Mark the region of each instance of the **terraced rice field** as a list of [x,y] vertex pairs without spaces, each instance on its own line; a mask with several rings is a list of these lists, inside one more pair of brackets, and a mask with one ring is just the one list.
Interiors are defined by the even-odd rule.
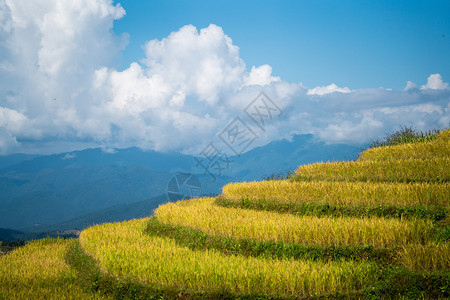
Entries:
[[359,160],[374,160],[381,161],[379,160],[406,159],[410,159],[412,158],[417,159],[442,158],[446,158],[450,157],[450,131],[447,130],[440,133],[435,140],[419,143],[413,143],[382,147],[371,148],[365,151],[359,156]]
[[252,239],[262,241],[271,241],[312,245],[330,246],[353,245],[363,245],[370,244],[376,247],[385,247],[415,243],[421,243],[428,240],[432,235],[433,225],[430,220],[404,220],[373,217],[366,218],[298,216],[262,211],[256,211],[238,208],[225,208],[214,205],[214,199],[206,199],[184,201],[180,203],[162,205],[155,212],[159,221],[165,224],[180,225],[200,230],[209,234],[218,235],[240,239]]
[[[14,272],[0,269],[0,298],[18,295],[27,299],[29,291],[18,289],[15,282],[37,288],[42,299],[50,292],[62,298],[94,298],[105,297],[139,299],[157,298],[162,299],[220,299],[337,298],[374,299],[394,298],[425,299],[447,299],[450,295],[450,218],[448,213],[450,196],[450,185],[449,129],[431,141],[370,149],[362,153],[357,161],[320,163],[299,167],[293,177],[286,180],[234,183],[223,187],[223,195],[215,198],[193,199],[162,205],[155,212],[155,216],[144,219],[98,225],[83,231],[77,241],[50,240],[31,244],[0,258],[0,266],[14,266]],[[37,279],[39,267],[53,266],[47,270]]]
[[302,181],[298,182],[283,180],[275,180],[273,181],[251,182],[235,183],[229,184],[223,187],[223,196],[228,199],[235,200],[249,199],[258,201],[273,200],[281,202],[322,203],[327,203],[331,205],[360,205],[373,206],[384,205],[407,206],[443,206],[448,207],[450,204],[450,183],[405,183],[391,182],[387,183],[373,182],[362,182]]
[[31,243],[22,248],[17,249],[0,259],[0,299],[109,299],[98,294],[86,291],[77,284],[78,273],[72,269],[66,261],[66,257],[70,249],[74,244],[76,240],[48,239],[36,241]]
[[450,181],[450,157],[440,157],[425,159],[407,158],[400,160],[370,160],[343,162],[337,162],[317,163],[299,167],[296,171],[295,179],[300,181],[309,180],[339,181],[400,182],[446,182]]
[[234,295],[242,294],[283,296],[290,295],[314,295],[318,294],[357,290],[370,283],[376,279],[377,267],[375,263],[333,262],[326,263],[322,262],[253,258],[226,255],[213,250],[193,251],[185,247],[180,247],[172,239],[145,235],[144,230],[148,223],[147,219],[126,222],[119,224],[109,224],[93,227],[83,232],[80,238],[81,246],[103,266],[105,271],[117,277],[126,277],[143,283],[155,283],[185,289],[191,289],[212,292],[226,291]]

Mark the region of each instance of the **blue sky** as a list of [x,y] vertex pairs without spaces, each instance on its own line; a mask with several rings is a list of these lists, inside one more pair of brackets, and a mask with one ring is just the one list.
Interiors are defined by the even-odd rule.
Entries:
[[[0,0],[0,154],[20,153],[57,153],[90,147],[113,148],[137,147],[159,151],[177,151],[196,155],[212,142],[226,147],[221,134],[238,123],[258,137],[246,150],[277,140],[290,138],[296,134],[312,134],[326,143],[363,144],[407,125],[420,130],[448,128],[450,124],[450,1],[190,1],[170,0],[150,1],[128,0],[119,1],[107,0]],[[276,117],[267,114],[263,127],[254,120],[258,97],[262,91],[276,107]]]
[[248,67],[269,64],[273,67],[273,74],[291,82],[300,82],[310,87],[334,83],[340,86],[347,86],[354,89],[379,87],[403,89],[407,80],[423,83],[429,74],[439,73],[445,78],[450,78],[450,1],[282,1],[182,1],[178,0],[161,1],[124,0],[120,2],[127,14],[114,24],[114,31],[119,34],[126,32],[130,34],[130,42],[124,52],[121,61],[123,68],[145,56],[142,47],[146,41],[153,39],[161,39],[185,25],[190,24],[202,29],[210,24],[218,24],[240,49],[240,55]]

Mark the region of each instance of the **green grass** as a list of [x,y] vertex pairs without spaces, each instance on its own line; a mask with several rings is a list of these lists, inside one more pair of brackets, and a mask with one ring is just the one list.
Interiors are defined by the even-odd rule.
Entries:
[[291,214],[298,216],[335,217],[352,217],[363,218],[372,217],[399,218],[418,219],[422,218],[434,221],[439,221],[445,219],[448,213],[447,208],[443,207],[413,206],[390,206],[386,205],[370,206],[358,205],[360,206],[340,205],[329,204],[324,202],[320,203],[313,203],[292,201],[264,200],[244,198],[240,200],[233,200],[220,196],[215,199],[215,204],[223,207],[248,209],[262,211],[268,211]]
[[392,267],[385,269],[379,279],[374,286],[366,289],[364,298],[371,299],[448,299],[450,296],[450,272],[446,271],[434,272],[416,272],[397,267]]
[[372,148],[382,147],[416,143],[421,143],[425,142],[434,141],[442,132],[439,130],[419,131],[411,127],[402,127],[400,130],[387,134],[384,138],[375,140],[371,143],[369,147]]

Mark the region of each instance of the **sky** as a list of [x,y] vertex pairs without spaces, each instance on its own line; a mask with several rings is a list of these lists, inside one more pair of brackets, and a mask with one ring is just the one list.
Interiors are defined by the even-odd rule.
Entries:
[[253,147],[294,135],[311,133],[327,143],[363,144],[407,125],[422,130],[448,128],[450,120],[450,1],[444,1],[206,1],[168,0],[154,1],[126,0],[122,1],[102,0],[0,0],[0,154],[23,153],[57,153],[90,147],[115,148],[137,147],[159,151],[177,151],[196,155],[212,143],[222,144],[227,150],[238,154]]

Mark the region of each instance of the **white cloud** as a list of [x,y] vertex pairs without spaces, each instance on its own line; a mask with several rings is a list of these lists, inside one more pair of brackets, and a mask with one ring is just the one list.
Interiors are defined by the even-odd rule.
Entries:
[[271,66],[266,64],[261,66],[257,68],[253,66],[248,76],[245,80],[245,85],[254,85],[265,86],[271,84],[269,83],[280,81],[280,77],[272,77],[271,75],[272,71],[272,67]]
[[102,148],[101,146],[101,150],[105,153],[110,154],[114,154],[118,152],[118,150],[114,148],[110,148],[106,147],[103,146]]
[[421,85],[421,89],[427,89],[438,90],[447,89],[448,87],[448,83],[445,82],[444,83],[440,74],[432,74],[428,77],[427,82],[427,84],[422,86]]
[[426,104],[408,105],[389,107],[382,107],[370,109],[363,109],[355,113],[343,112],[339,114],[334,114],[328,115],[329,119],[328,124],[322,128],[319,127],[315,132],[324,140],[328,142],[342,142],[353,143],[354,141],[365,142],[372,140],[385,135],[388,132],[399,129],[403,126],[411,126],[420,130],[425,130],[435,128],[442,128],[441,123],[448,119],[449,113],[444,111],[440,105],[427,103]]
[[[103,121],[91,119],[91,106],[95,101],[89,93],[89,89],[94,72],[99,67],[112,65],[117,55],[126,44],[127,36],[117,37],[111,31],[114,21],[126,13],[120,5],[113,6],[112,1],[104,0],[93,1],[89,0],[75,0],[68,3],[62,0],[43,0],[38,3],[26,0],[0,0],[0,25],[8,24],[0,32],[0,67],[0,107],[4,110],[16,111],[23,116],[14,126],[22,128],[20,132],[9,129],[8,131],[19,143],[25,139],[34,138],[37,143],[43,140],[54,139],[70,140],[88,136],[93,140],[92,131],[100,129],[104,126],[91,125]],[[90,128],[90,132],[83,131]],[[5,114],[1,117],[5,120]]]
[[280,106],[286,105],[291,97],[298,92],[299,85],[282,82],[279,78],[271,76],[271,66],[265,65],[255,68],[248,74],[244,63],[239,56],[239,50],[221,28],[215,25],[199,30],[191,25],[182,27],[179,31],[171,33],[166,39],[147,41],[145,49],[146,55],[142,65],[134,63],[124,71],[103,68],[96,71],[94,82],[94,91],[101,102],[98,111],[107,112],[105,118],[119,127],[127,139],[142,147],[149,147],[156,150],[198,151],[211,140],[236,116],[243,113],[243,109],[258,95],[263,85],[277,97],[277,101]]
[[149,78],[155,76],[161,79],[170,90],[178,90],[185,94],[190,94],[197,97],[200,101],[204,101],[215,105],[228,91],[235,91],[240,88],[245,70],[245,64],[239,56],[239,48],[233,44],[231,38],[225,35],[221,27],[213,24],[199,31],[193,25],[183,26],[179,31],[171,33],[168,37],[161,40],[152,40],[146,43],[145,49],[146,57],[143,61],[147,67],[146,74]]
[[349,93],[352,91],[347,87],[341,88],[336,85],[336,84],[333,83],[327,86],[319,86],[312,89],[309,89],[307,93],[309,95],[318,95],[320,96],[336,92],[343,93]]
[[[217,141],[217,136],[236,116],[240,117],[257,131],[259,138],[255,145],[266,143],[275,139],[286,138],[295,133],[315,133],[328,142],[365,142],[403,125],[415,125],[421,129],[448,126],[450,91],[439,74],[432,74],[421,90],[409,81],[404,91],[392,91],[383,88],[355,90],[333,84],[307,89],[300,83],[289,83],[273,75],[271,65],[252,66],[249,71],[239,54],[239,49],[220,27],[213,24],[200,30],[189,24],[160,40],[150,40],[144,45],[145,58],[120,71],[114,67],[114,60],[127,43],[127,36],[118,37],[112,32],[113,22],[125,15],[123,8],[109,0],[74,0],[69,4],[64,0],[41,0],[38,5],[28,0],[0,0],[0,153],[20,151],[37,152],[59,152],[88,147],[101,146],[106,152],[114,148],[137,146],[148,149],[182,151],[196,154],[211,141]],[[262,90],[284,111],[281,117],[268,121],[264,131],[256,127],[243,111]]]
[[411,81],[407,81],[406,85],[404,89],[406,91],[415,89],[418,86],[413,82]]
[[68,153],[66,154],[65,155],[65,156],[60,159],[64,160],[72,159],[76,158],[76,154],[72,153]]
[[338,119],[336,123],[332,122],[324,128],[317,131],[319,137],[328,142],[344,142],[351,143],[355,141],[359,141],[364,140],[366,135],[375,134],[381,129],[383,128],[383,123],[373,118],[369,117],[362,117],[355,121],[351,121],[344,119]]
[[14,136],[12,136],[4,127],[3,129],[0,125],[0,155],[8,154],[17,151],[18,149],[19,144]]
[[37,138],[41,137],[41,131],[33,126],[33,122],[28,119],[25,115],[15,110],[7,108],[0,107],[0,128],[4,128],[8,132],[13,135],[21,135],[28,138]]

